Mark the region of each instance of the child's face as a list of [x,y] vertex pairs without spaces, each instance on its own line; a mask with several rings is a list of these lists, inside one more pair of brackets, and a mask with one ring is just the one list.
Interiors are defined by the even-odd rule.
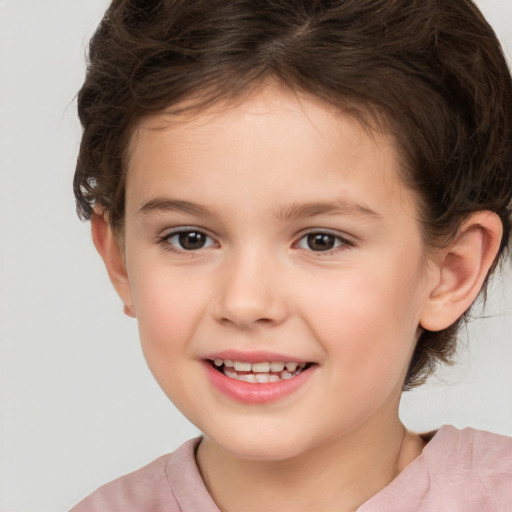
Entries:
[[[360,429],[381,429],[398,421],[397,410],[401,390],[434,278],[427,264],[412,193],[399,180],[397,151],[391,137],[377,132],[370,134],[353,119],[308,96],[299,97],[275,88],[266,88],[242,104],[176,119],[157,115],[142,122],[133,140],[127,178],[125,252],[130,291],[121,292],[126,303],[133,303],[148,364],[165,393],[206,436],[240,458],[286,459]],[[278,382],[248,383],[238,380],[245,372],[227,368],[236,378],[225,376],[214,365],[229,359],[246,363],[273,363]],[[286,380],[280,368],[287,362],[308,363],[303,372]],[[241,378],[269,380],[268,365],[262,364],[259,372]]]

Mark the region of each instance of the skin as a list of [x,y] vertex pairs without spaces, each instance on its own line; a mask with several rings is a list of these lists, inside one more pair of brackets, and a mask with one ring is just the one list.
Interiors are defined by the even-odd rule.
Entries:
[[[196,458],[204,481],[221,510],[322,510],[351,511],[380,490],[421,453],[424,445],[418,435],[407,432],[398,417],[398,405],[408,365],[421,328],[441,329],[453,323],[472,303],[498,248],[501,225],[490,212],[479,212],[462,227],[460,236],[450,248],[426,252],[417,218],[416,198],[399,177],[400,162],[394,140],[388,134],[363,128],[357,121],[310,96],[299,96],[270,85],[257,91],[241,103],[218,106],[206,112],[174,118],[159,113],[140,122],[131,145],[127,181],[124,237],[120,242],[110,231],[107,217],[97,214],[93,220],[93,237],[129,315],[137,316],[143,350],[151,371],[168,397],[205,434]],[[309,378],[294,392],[272,403],[248,404],[233,400],[210,384],[203,361],[213,352],[226,350],[249,354],[260,351],[290,355],[290,360],[312,362]],[[205,246],[186,251],[176,231],[205,233]],[[308,244],[308,233],[326,233],[333,248],[322,252]]]

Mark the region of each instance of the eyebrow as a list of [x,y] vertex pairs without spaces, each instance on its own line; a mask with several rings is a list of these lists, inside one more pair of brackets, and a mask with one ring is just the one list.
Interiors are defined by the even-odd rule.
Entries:
[[211,215],[210,210],[196,203],[187,201],[161,197],[152,199],[143,204],[139,211],[141,213],[164,212],[177,212],[205,217]]
[[367,217],[371,217],[376,219],[380,219],[381,215],[373,210],[365,206],[355,202],[347,200],[339,200],[330,202],[314,202],[301,204],[296,203],[285,206],[281,209],[279,217],[283,220],[298,219],[312,217],[320,215],[347,215]]
[[[279,212],[278,217],[282,220],[287,220],[307,218],[322,215],[349,215],[375,218],[380,219],[381,215],[373,210],[365,206],[355,202],[347,200],[336,200],[338,201],[326,202],[294,203],[282,207]],[[139,211],[142,214],[157,212],[176,212],[204,217],[212,216],[213,214],[209,209],[194,202],[163,197],[158,197],[150,200],[143,204]]]

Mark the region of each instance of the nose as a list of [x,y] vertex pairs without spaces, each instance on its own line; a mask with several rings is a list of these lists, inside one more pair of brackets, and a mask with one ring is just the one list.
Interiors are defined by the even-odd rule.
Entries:
[[270,262],[268,257],[260,250],[237,255],[225,262],[224,267],[219,274],[220,289],[215,308],[215,315],[218,322],[244,329],[249,329],[262,325],[272,326],[280,324],[285,320],[288,314],[288,305],[284,295],[282,275],[276,262]]

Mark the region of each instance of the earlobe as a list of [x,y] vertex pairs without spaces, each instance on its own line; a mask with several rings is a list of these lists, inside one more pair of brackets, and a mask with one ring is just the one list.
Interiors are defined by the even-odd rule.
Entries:
[[447,248],[440,250],[435,263],[436,269],[436,278],[421,314],[420,325],[425,329],[432,331],[438,331],[446,328],[453,324],[469,309],[481,290],[487,274],[497,255],[502,235],[502,223],[497,215],[488,211],[482,211],[474,214],[463,223],[456,238]]
[[93,242],[97,250],[104,262],[111,281],[113,285],[124,304],[124,311],[128,316],[135,317],[135,312],[131,295],[130,285],[127,273],[123,252],[109,224],[107,215],[99,211],[95,211],[91,217],[91,231]]

